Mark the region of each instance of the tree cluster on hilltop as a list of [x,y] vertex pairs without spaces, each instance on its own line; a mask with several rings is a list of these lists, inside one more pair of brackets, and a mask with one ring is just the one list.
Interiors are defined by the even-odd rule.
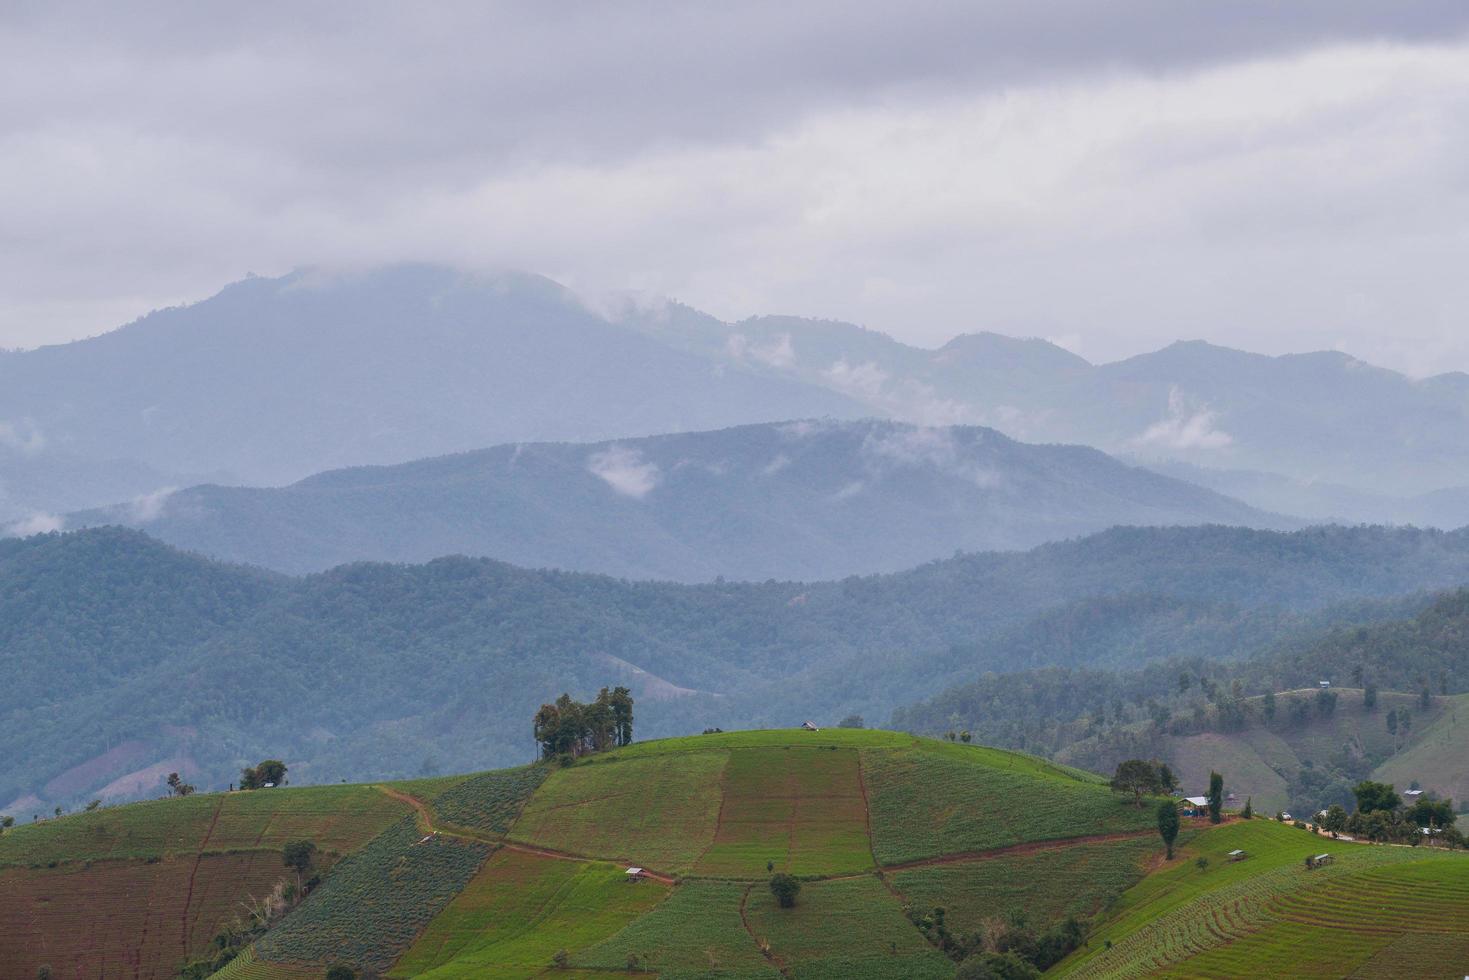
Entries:
[[619,686],[610,690],[604,686],[592,702],[585,704],[577,702],[564,692],[553,704],[543,704],[534,716],[533,734],[540,747],[542,758],[548,759],[563,756],[574,758],[589,753],[632,744],[634,700],[628,687]]

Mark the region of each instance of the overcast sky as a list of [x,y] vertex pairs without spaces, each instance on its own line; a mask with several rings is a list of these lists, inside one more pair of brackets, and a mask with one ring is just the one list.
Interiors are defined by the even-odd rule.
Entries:
[[1110,360],[1188,337],[1272,353],[1334,347],[1415,374],[1469,368],[1469,3],[1335,0],[1214,3],[1201,0],[551,4],[62,4],[11,2],[0,12],[0,346],[29,346],[103,332],[153,308],[202,298],[247,273],[416,259],[538,271],[589,293],[627,289],[675,297],[727,319],[774,312],[845,318],[930,347],[972,329],[1050,337],[1094,360]]

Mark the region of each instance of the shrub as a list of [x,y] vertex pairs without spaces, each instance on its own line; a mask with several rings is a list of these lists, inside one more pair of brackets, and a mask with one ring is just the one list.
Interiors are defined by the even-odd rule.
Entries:
[[800,881],[792,875],[784,873],[777,873],[770,878],[769,888],[782,908],[789,908],[794,906],[801,887]]

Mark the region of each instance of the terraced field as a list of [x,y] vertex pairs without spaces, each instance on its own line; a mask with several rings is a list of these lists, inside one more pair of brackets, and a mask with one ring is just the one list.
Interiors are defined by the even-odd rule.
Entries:
[[[147,804],[24,828],[0,847],[0,888],[19,901],[0,902],[0,979],[33,977],[41,961],[66,967],[58,976],[167,977],[209,937],[233,902],[280,879],[280,843],[306,837],[343,853],[320,887],[220,975],[225,980],[305,980],[338,963],[392,978],[603,977],[635,970],[668,978],[948,978],[957,968],[909,919],[940,906],[953,933],[987,930],[1019,910],[1038,934],[1067,915],[1106,915],[1099,933],[1060,970],[1087,976],[1345,975],[1368,966],[1461,957],[1469,918],[1469,857],[1417,849],[1340,845],[1267,821],[1237,822],[1201,832],[1186,827],[1179,859],[1144,877],[1161,859],[1151,807],[1139,810],[1111,793],[1098,777],[1021,755],[882,732],[736,732],[639,744],[558,767],[541,766],[408,783],[237,794]],[[794,908],[780,908],[767,886],[772,867],[804,879]],[[1339,855],[1334,866],[1307,872],[1301,858],[1328,848]],[[90,906],[119,909],[104,926],[89,930]],[[1230,865],[1223,855],[1237,846],[1250,851],[1250,860]],[[653,869],[647,881],[628,880],[627,864]],[[57,934],[88,936],[62,951]]]
[[831,874],[869,869],[873,864],[857,750],[831,747],[790,746],[732,751],[722,777],[720,806],[715,839],[694,868],[694,874],[719,877],[754,878],[766,873],[767,864],[793,874]]
[[720,776],[729,757],[725,752],[713,751],[625,758],[610,754],[590,763],[555,771],[532,797],[510,835],[515,840],[580,855],[636,861],[654,869],[676,873],[689,871],[714,840],[720,811]]
[[[1090,947],[1060,965],[1060,973],[1079,976],[1208,976],[1273,975],[1345,977],[1406,937],[1469,935],[1469,855],[1436,850],[1333,842],[1268,820],[1229,824],[1201,834],[1169,868],[1151,877],[1125,895],[1112,920],[1091,937]],[[1331,852],[1335,863],[1312,871],[1304,867],[1305,856]],[[1231,865],[1225,856],[1236,847],[1248,851],[1249,859]],[[1454,963],[1441,963],[1447,975],[1464,975]],[[1192,861],[1197,855],[1211,859],[1202,871]]]
[[485,976],[530,978],[543,972],[559,949],[588,947],[608,938],[667,898],[668,887],[656,881],[628,882],[623,867],[607,863],[566,860],[503,849],[495,853],[458,896],[429,925],[388,975],[394,977],[468,978]]

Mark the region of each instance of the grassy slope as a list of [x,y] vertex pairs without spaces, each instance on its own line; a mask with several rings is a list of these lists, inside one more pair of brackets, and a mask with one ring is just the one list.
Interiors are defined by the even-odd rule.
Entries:
[[1437,709],[1431,721],[1419,720],[1415,711],[1415,726],[1418,731],[1410,745],[1380,766],[1373,774],[1375,779],[1394,783],[1401,791],[1416,780],[1425,788],[1436,790],[1441,795],[1453,799],[1461,812],[1469,807],[1469,766],[1464,760],[1469,754],[1469,694],[1434,699]]
[[314,839],[328,858],[358,849],[409,811],[407,806],[370,787],[339,785],[225,794],[203,794],[98,810],[15,827],[0,837],[0,880],[7,895],[0,932],[0,962],[31,978],[42,963],[80,975],[104,975],[137,965],[140,976],[170,976],[185,959],[203,952],[219,929],[241,913],[241,902],[262,897],[287,874],[279,853],[287,839]]
[[[1140,876],[1152,843],[1152,816],[1112,796],[1100,778],[1019,754],[886,732],[839,730],[730,733],[641,743],[561,769],[526,769],[397,784],[396,791],[416,796],[423,811],[408,817],[409,803],[365,786],[277,791],[226,797],[219,822],[227,840],[278,849],[277,838],[303,829],[350,846],[386,820],[392,827],[350,856],[230,974],[244,980],[301,975],[335,960],[403,976],[534,975],[562,948],[577,969],[620,970],[633,954],[666,977],[706,975],[714,967],[731,976],[858,977],[951,977],[952,967],[903,916],[904,901],[949,907],[955,924],[978,923],[1022,903],[1039,929],[1065,913],[1090,911]],[[93,818],[56,821],[14,837],[14,853],[35,856],[88,850],[148,849],[183,854],[175,839],[203,840],[197,827],[209,797],[112,810],[114,828],[103,835],[86,829]],[[777,910],[766,887],[766,861],[778,861],[808,878],[796,910]],[[678,886],[626,883],[613,859],[691,875]],[[509,840],[588,856],[583,860],[492,848],[507,832]],[[928,866],[891,868],[885,885],[872,867],[916,861]],[[1122,836],[1106,843],[1066,840],[1099,834]],[[424,842],[424,820],[443,833]],[[146,826],[158,839],[149,845],[137,835]]]
[[[510,840],[589,855],[613,857],[692,875],[648,913],[609,931],[620,914],[615,906],[572,916],[566,903],[580,888],[614,902],[662,897],[662,886],[609,881],[599,864],[501,851],[430,927],[394,969],[394,975],[470,976],[494,966],[496,975],[524,975],[565,948],[574,966],[595,971],[626,968],[630,954],[665,977],[708,975],[774,977],[778,966],[794,977],[950,977],[954,969],[903,916],[903,896],[869,873],[874,861],[863,800],[877,778],[889,793],[883,815],[890,840],[903,836],[899,796],[924,796],[914,781],[940,777],[947,784],[939,806],[999,813],[1011,807],[1058,803],[1069,817],[1030,821],[1008,819],[998,842],[1005,845],[1064,835],[1066,819],[1078,822],[1074,835],[1121,827],[1131,830],[1148,821],[1113,797],[1097,777],[1015,753],[939,742],[888,732],[837,729],[813,733],[786,730],[716,734],[641,743],[555,771],[533,795],[509,833]],[[1036,924],[1049,925],[1052,909],[1072,906],[1084,881],[1105,881],[1116,891],[1140,877],[1141,845],[1128,841],[1116,853],[1088,854],[1076,871],[1035,875]],[[766,886],[766,861],[829,880],[807,881],[795,910],[777,910]],[[923,832],[925,852],[946,853],[993,845],[991,836],[960,820],[955,827]],[[968,862],[944,867],[943,885],[960,898],[986,888],[969,882],[972,873],[989,882],[990,865]],[[873,830],[879,826],[879,807],[873,804]]]
[[[1241,731],[1165,737],[1159,754],[1174,767],[1188,793],[1203,793],[1211,768],[1225,774],[1228,789],[1238,794],[1241,803],[1251,796],[1257,811],[1271,813],[1288,806],[1286,776],[1293,777],[1308,763],[1326,763],[1339,757],[1347,746],[1358,748],[1370,759],[1386,759],[1373,774],[1404,789],[1413,781],[1462,803],[1469,800],[1469,769],[1458,760],[1469,754],[1469,695],[1434,697],[1428,709],[1421,708],[1418,697],[1398,692],[1381,692],[1375,711],[1364,710],[1361,690],[1337,688],[1338,708],[1329,718],[1312,717],[1304,724],[1288,723],[1287,698],[1313,699],[1315,689],[1278,693],[1276,718],[1270,724],[1257,720]],[[1413,730],[1408,739],[1396,739],[1385,730],[1388,711],[1403,708],[1412,712]],[[1259,701],[1256,697],[1254,717],[1259,719]]]
[[[1339,976],[1350,973],[1407,932],[1463,927],[1465,878],[1469,873],[1469,856],[1444,851],[1333,842],[1269,820],[1230,823],[1199,835],[1167,866],[1124,894],[1107,921],[1090,938],[1089,946],[1062,963],[1059,973],[1080,976],[1136,976],[1165,970],[1184,975],[1254,975]],[[1426,887],[1440,892],[1439,904],[1458,906],[1457,916],[1421,919],[1409,895]],[[1330,867],[1307,871],[1304,856],[1330,851],[1337,860]],[[1239,863],[1227,863],[1226,854],[1235,847],[1247,850],[1251,857]],[[1193,862],[1197,856],[1208,857],[1210,865],[1201,871]],[[1364,897],[1382,895],[1386,901],[1363,904]]]
[[495,854],[473,880],[431,924],[390,972],[391,977],[425,976],[443,980],[491,975],[499,977],[531,977],[543,972],[559,948],[583,948],[611,936],[666,897],[668,887],[652,881],[629,883],[621,867],[601,862],[576,862],[503,849]]

